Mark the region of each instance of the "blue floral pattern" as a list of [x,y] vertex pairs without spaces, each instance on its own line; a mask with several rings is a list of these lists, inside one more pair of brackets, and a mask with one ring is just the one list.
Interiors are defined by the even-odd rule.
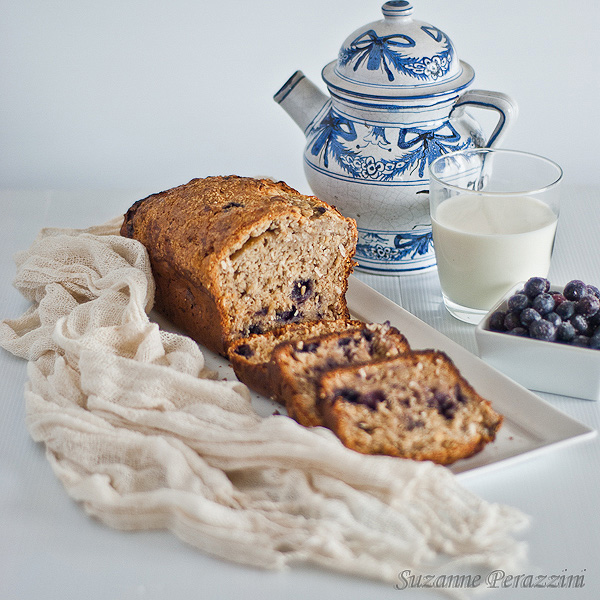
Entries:
[[411,57],[401,51],[402,49],[416,46],[415,42],[410,36],[402,34],[394,34],[386,36],[380,36],[372,29],[365,32],[353,40],[349,46],[341,49],[339,56],[339,64],[344,67],[354,61],[353,70],[357,71],[364,63],[369,71],[382,69],[390,82],[395,80],[396,74],[400,73],[423,81],[434,81],[446,74],[451,66],[454,50],[448,36],[437,28],[423,25],[422,30],[438,42],[443,42],[443,51],[431,57]]
[[359,231],[359,241],[356,248],[356,257],[359,261],[363,260],[379,262],[399,267],[402,263],[409,264],[419,257],[424,257],[433,252],[433,240],[430,228],[424,231],[393,233],[385,235],[375,232]]
[[310,145],[310,151],[313,156],[320,156],[324,166],[329,167],[329,155],[334,156],[339,162],[341,156],[356,156],[356,152],[344,146],[343,142],[352,141],[356,139],[356,131],[353,122],[336,114],[331,108],[318,125],[311,133],[312,139]]
[[[427,164],[442,154],[459,150],[474,144],[471,138],[463,139],[448,120],[435,129],[405,128],[384,128],[380,126],[367,127],[367,131],[359,141],[356,125],[352,121],[339,115],[331,108],[319,124],[310,132],[308,145],[311,155],[319,158],[325,168],[329,168],[329,160],[333,159],[342,171],[356,179],[373,180],[384,182],[393,182],[407,173],[416,173],[420,179],[424,178]],[[377,158],[368,152],[369,145],[396,151],[394,158],[387,159]],[[388,141],[395,133],[397,140],[395,145]]]

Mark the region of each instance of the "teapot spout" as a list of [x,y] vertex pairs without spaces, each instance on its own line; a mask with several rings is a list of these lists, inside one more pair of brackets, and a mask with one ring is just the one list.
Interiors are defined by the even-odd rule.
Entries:
[[274,100],[287,112],[301,129],[306,134],[311,124],[322,108],[328,102],[329,98],[300,71],[296,71],[274,96]]

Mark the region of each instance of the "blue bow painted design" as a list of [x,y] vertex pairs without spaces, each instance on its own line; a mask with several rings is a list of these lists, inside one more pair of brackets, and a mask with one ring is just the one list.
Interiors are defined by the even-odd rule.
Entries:
[[[471,144],[470,139],[460,145],[461,137],[449,121],[434,130],[423,130],[416,128],[408,128],[400,130],[397,144],[400,149],[409,151],[404,156],[404,170],[417,163],[419,164],[419,177],[423,177],[427,164],[443,154],[459,150]],[[443,133],[444,128],[448,133]]]
[[386,36],[380,36],[372,29],[365,32],[352,41],[349,47],[340,49],[339,61],[340,65],[344,66],[355,60],[353,70],[357,71],[366,60],[366,69],[372,71],[383,69],[387,76],[388,81],[392,82],[395,78],[393,70],[418,79],[432,81],[442,76],[449,70],[454,50],[448,38],[441,30],[422,27],[423,31],[437,41],[444,42],[444,51],[431,57],[408,57],[399,50],[403,48],[415,47],[416,43],[411,37],[403,34],[394,34]]
[[396,53],[393,48],[411,47],[415,45],[415,41],[411,38],[402,34],[394,34],[382,37],[378,36],[374,30],[369,30],[357,38],[356,38],[346,50],[342,49],[339,63],[346,64],[352,60],[356,60],[352,70],[356,71],[365,60],[367,60],[366,69],[373,71],[382,68],[385,70],[389,81],[394,81],[394,76],[387,63],[395,64],[396,60]]

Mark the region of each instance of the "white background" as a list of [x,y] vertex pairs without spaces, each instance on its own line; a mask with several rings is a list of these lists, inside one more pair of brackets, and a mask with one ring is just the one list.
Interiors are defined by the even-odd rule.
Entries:
[[[302,167],[303,134],[271,97],[297,68],[321,85],[321,68],[336,57],[342,41],[358,27],[380,18],[382,0],[223,1],[213,0],[0,0],[0,188],[107,189],[139,189],[151,193],[203,176],[219,174],[270,175],[308,193]],[[562,164],[566,183],[600,184],[598,103],[600,99],[600,56],[596,41],[600,27],[600,3],[591,0],[559,1],[414,0],[414,17],[435,24],[452,38],[460,58],[473,66],[477,75],[471,87],[506,92],[517,100],[521,114],[503,146],[540,153]],[[484,124],[489,115],[476,112]]]

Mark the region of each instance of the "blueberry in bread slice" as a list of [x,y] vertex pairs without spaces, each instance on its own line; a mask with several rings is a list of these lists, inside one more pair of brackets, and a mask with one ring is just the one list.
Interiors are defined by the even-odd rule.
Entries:
[[271,330],[288,323],[349,318],[345,296],[357,241],[356,223],[316,197],[303,195],[282,182],[234,176],[193,179],[186,184],[150,196],[135,203],[125,215],[120,234],[138,240],[147,248],[156,285],[156,308],[195,340],[226,357],[228,347],[235,339]]
[[350,366],[335,369],[322,374],[318,383],[319,409],[325,425],[339,437],[345,446],[365,454],[380,454],[422,460],[430,460],[440,464],[450,464],[459,459],[473,455],[494,439],[503,419],[472,387],[461,375],[454,363],[443,353],[429,350],[406,353],[391,359],[375,360],[366,365]]
[[301,323],[291,323],[262,334],[255,334],[235,340],[229,348],[228,353],[229,360],[238,379],[255,391],[270,398],[273,394],[268,373],[268,365],[275,347],[285,342],[303,340],[324,334],[343,331],[364,326],[362,322],[352,319],[336,319],[334,320],[324,320]]
[[317,386],[320,376],[328,370],[344,365],[360,364],[379,358],[393,357],[410,350],[407,340],[398,330],[387,323],[381,324],[371,323],[352,330],[322,335],[304,340],[282,343],[274,349],[268,369],[269,375],[275,398],[286,406],[288,415],[304,426],[318,426],[323,424],[317,403]]

